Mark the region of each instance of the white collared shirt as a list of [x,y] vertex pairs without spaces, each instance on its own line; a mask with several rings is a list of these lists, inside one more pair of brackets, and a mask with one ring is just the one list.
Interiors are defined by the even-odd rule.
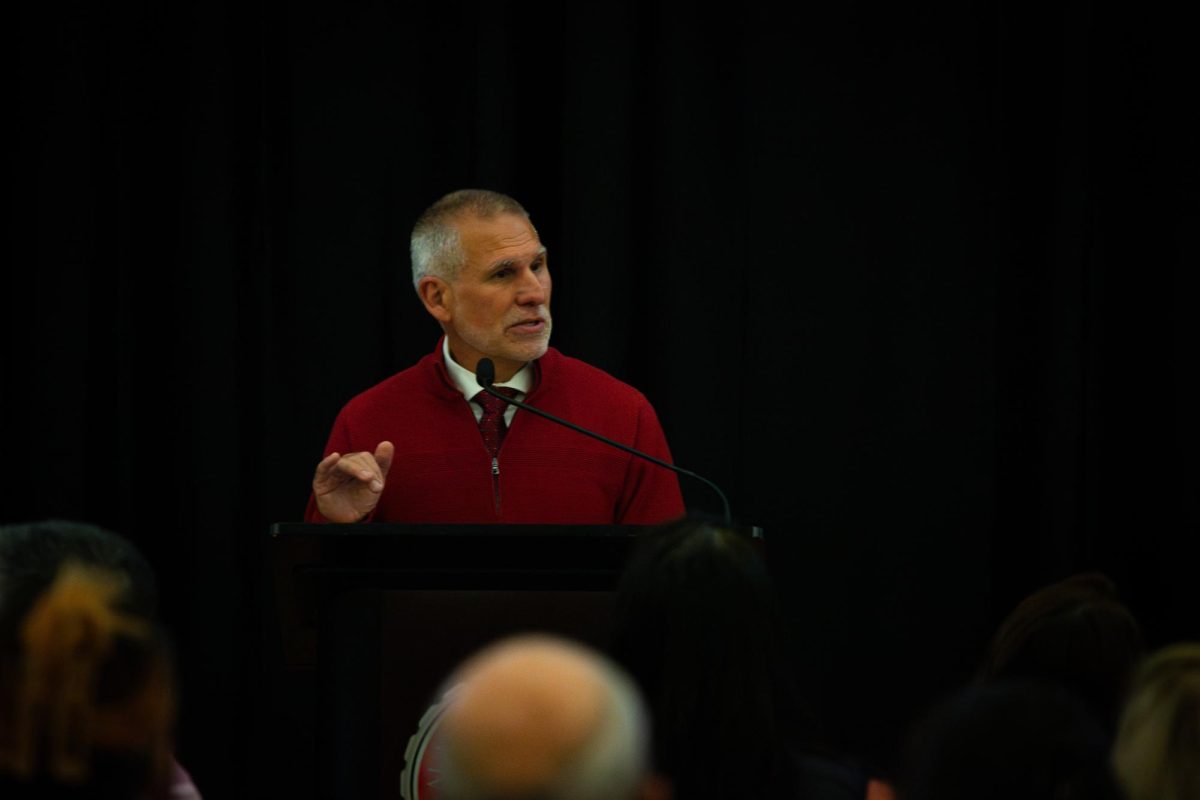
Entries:
[[[448,345],[448,338],[443,337],[443,358],[449,376],[469,404],[478,423],[483,411],[481,406],[470,401],[481,389],[476,380],[476,375],[459,364],[451,356]],[[493,383],[497,387],[507,387],[515,390],[519,393],[515,399],[522,401],[532,385],[532,371],[526,363],[509,381]],[[505,425],[511,425],[513,416],[518,409],[510,404],[505,411]]]

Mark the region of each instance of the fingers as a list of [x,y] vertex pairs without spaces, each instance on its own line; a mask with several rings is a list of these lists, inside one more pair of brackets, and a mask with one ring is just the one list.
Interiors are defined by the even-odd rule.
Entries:
[[374,457],[380,471],[381,478],[386,479],[395,451],[394,445],[389,441],[386,440],[379,443],[375,451]]
[[[386,476],[393,459],[395,449],[391,441],[383,441],[378,445],[374,454],[365,451],[342,455],[336,452],[331,453],[319,462],[313,479],[314,491],[319,495],[335,492],[341,494],[347,491],[360,491],[364,487],[374,494],[382,493]],[[359,486],[359,490],[354,490],[352,486]]]
[[313,481],[313,491],[319,513],[331,522],[352,523],[361,520],[375,508],[384,487],[384,476],[394,450],[389,442],[386,447],[376,447],[385,463],[382,469],[371,452],[358,452],[343,454],[332,452],[318,463]]
[[314,480],[322,480],[328,476],[340,458],[339,452],[332,452],[319,462],[315,470]]
[[334,469],[341,474],[369,485],[371,491],[377,493],[382,491],[384,475],[372,454],[364,451],[343,456],[337,462]]

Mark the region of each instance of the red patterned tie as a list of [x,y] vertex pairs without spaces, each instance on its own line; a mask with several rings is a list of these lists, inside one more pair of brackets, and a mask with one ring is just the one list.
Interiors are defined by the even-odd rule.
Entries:
[[[485,391],[481,391],[471,399],[482,407],[483,413],[478,424],[485,444],[492,458],[496,457],[507,431],[504,415],[508,405],[504,401]],[[515,397],[517,390],[506,387],[495,387],[495,390],[509,397]]]

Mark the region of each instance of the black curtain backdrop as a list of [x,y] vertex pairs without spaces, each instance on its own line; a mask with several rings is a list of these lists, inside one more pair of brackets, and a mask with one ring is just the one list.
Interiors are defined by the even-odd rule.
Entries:
[[[510,192],[529,208],[552,257],[556,346],[641,388],[657,407],[678,463],[722,485],[740,522],[763,526],[809,692],[832,742],[887,770],[906,725],[938,696],[966,679],[996,623],[1028,590],[1086,568],[1107,571],[1147,628],[1151,645],[1200,636],[1200,591],[1183,548],[1200,530],[1196,360],[1199,137],[1195,48],[1180,15],[1136,5],[975,2],[925,8],[855,4],[698,6],[665,2],[548,8],[511,3],[257,2],[23,4],[10,27],[7,96],[10,230],[2,297],[0,522],[64,516],[100,523],[134,538],[159,570],[185,692],[179,756],[208,797],[279,796],[305,751],[277,735],[304,716],[279,699],[265,544],[270,522],[299,520],[330,423],[343,401],[432,350],[439,332],[411,290],[406,238],[417,213],[446,190],[476,185]],[[716,513],[720,505],[705,485],[683,484],[690,508]]]

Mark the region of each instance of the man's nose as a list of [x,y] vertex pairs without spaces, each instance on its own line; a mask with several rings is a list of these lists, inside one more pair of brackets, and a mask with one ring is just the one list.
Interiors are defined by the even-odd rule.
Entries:
[[546,301],[546,287],[543,282],[540,274],[530,269],[524,269],[517,288],[516,303],[523,305],[543,305]]

